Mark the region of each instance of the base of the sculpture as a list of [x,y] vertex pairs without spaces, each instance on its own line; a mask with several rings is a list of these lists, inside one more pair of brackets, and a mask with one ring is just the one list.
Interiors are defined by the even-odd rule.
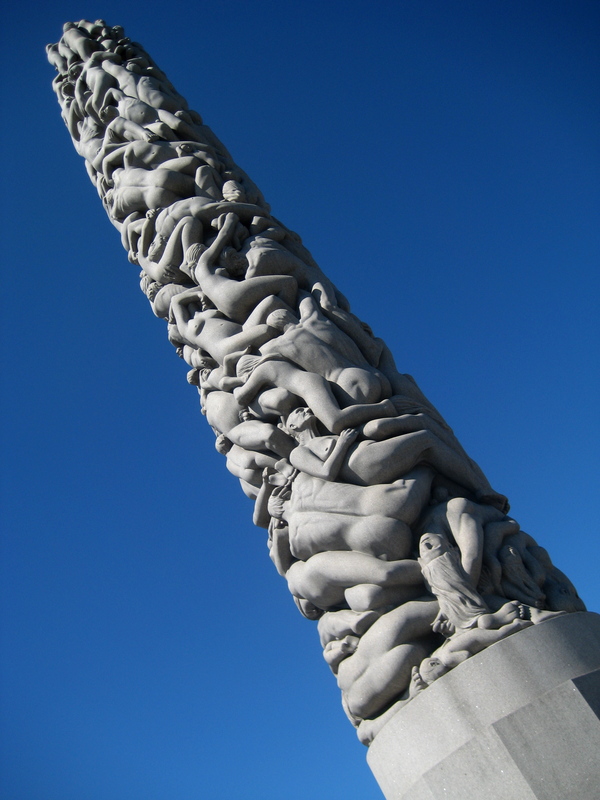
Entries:
[[520,632],[478,654],[435,682],[396,713],[377,735],[366,758],[387,800],[568,800],[589,800],[600,795],[600,614],[575,613],[553,619]]

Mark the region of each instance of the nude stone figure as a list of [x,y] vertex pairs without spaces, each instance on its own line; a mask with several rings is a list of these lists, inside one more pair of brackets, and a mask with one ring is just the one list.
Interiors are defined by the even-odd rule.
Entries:
[[107,53],[102,65],[104,70],[117,82],[120,89],[125,95],[138,99],[152,107],[165,110],[174,114],[179,111],[187,109],[187,104],[181,96],[173,92],[171,85],[160,81],[155,77],[145,73],[138,65],[129,61],[124,64],[118,63],[122,60],[115,54]]
[[294,478],[293,489],[286,515],[288,519],[291,514],[316,512],[338,514],[350,514],[357,517],[370,517],[374,512],[387,518],[398,520],[409,526],[413,526],[429,502],[434,473],[430,467],[418,466],[399,479],[388,484],[379,484],[371,486],[361,486],[350,484],[343,484],[343,491],[339,485],[301,472]]
[[[251,236],[245,241],[241,251],[246,257],[248,264],[247,277],[271,274],[290,274],[296,279],[300,288],[310,292],[326,316],[355,343],[363,357],[372,365],[377,365],[381,356],[383,343],[372,336],[361,322],[351,313],[346,299],[332,282],[328,279],[303,248],[299,247],[288,231],[276,223],[259,217],[251,226]],[[242,199],[232,196],[227,199]]]
[[438,612],[437,600],[424,597],[407,602],[377,619],[357,642],[353,643],[353,652],[341,661],[337,669],[338,684],[343,693],[345,704],[356,721],[376,716],[394,699],[408,691],[413,669],[431,652],[433,640],[431,626]]
[[[297,281],[300,287],[310,292],[319,292],[319,296],[323,302],[333,306],[338,306],[338,299],[335,287],[326,277],[318,267],[306,263],[279,242],[287,237],[287,232],[279,226],[267,228],[263,231],[248,238],[242,250],[248,261],[247,277],[278,274],[283,275],[292,275]],[[243,201],[241,197],[229,196],[225,199]]]
[[[263,276],[237,281],[230,277],[226,277],[217,271],[217,263],[225,269],[234,271],[237,264],[235,259],[236,251],[227,250],[227,246],[238,223],[236,214],[227,214],[223,220],[217,236],[213,243],[205,250],[198,248],[195,253],[197,259],[191,273],[205,295],[210,298],[217,308],[231,320],[243,323],[258,304],[267,297],[273,295],[279,296],[288,306],[294,306],[297,292],[297,283],[292,276]],[[188,260],[195,257],[190,254]]]
[[246,357],[241,359],[238,365],[238,374],[244,375],[245,379],[244,385],[234,390],[234,396],[242,405],[249,405],[259,392],[269,386],[280,387],[300,398],[315,411],[313,417],[321,421],[328,430],[339,433],[347,426],[355,426],[376,418],[395,415],[396,410],[392,400],[385,400],[371,404],[354,404],[341,409],[328,382],[321,376],[311,372],[307,372],[284,360]]
[[278,355],[296,364],[305,370],[320,375],[333,384],[333,392],[342,405],[357,403],[376,403],[391,396],[391,387],[386,377],[368,363],[353,340],[321,313],[314,299],[309,295],[299,303],[300,319],[296,318],[292,313],[283,309],[272,313],[266,322],[281,331],[281,335],[260,349],[263,355]]
[[137,98],[128,96],[116,89],[112,89],[107,92],[107,104],[117,106],[119,115],[147,129],[165,141],[197,141],[194,131],[177,116],[162,108],[155,108]]
[[262,452],[248,450],[235,444],[222,433],[216,440],[215,446],[218,452],[226,456],[226,465],[229,472],[240,479],[244,492],[252,499],[256,499],[261,483],[261,476],[264,468],[274,468],[278,458]]
[[103,67],[103,62],[115,56],[100,50],[93,53],[85,63],[76,82],[75,97],[81,108],[86,114],[91,114],[100,122],[100,114],[106,102],[106,95],[109,90],[117,87],[117,81]]
[[91,38],[87,32],[80,29],[73,23],[66,23],[63,27],[63,35],[61,40],[61,44],[72,51],[70,57],[66,56],[69,64],[76,55],[83,61],[91,57],[95,51],[100,49],[99,45]]
[[154,227],[148,219],[142,230],[141,235],[135,244],[135,251],[130,251],[130,260],[139,264],[152,279],[164,284],[169,282],[188,283],[189,279],[181,269],[182,265],[185,260],[185,253],[189,247],[191,242],[195,242],[202,234],[202,226],[199,220],[189,217],[180,221],[168,238],[156,233],[148,243],[149,235]]
[[[422,528],[428,532],[452,537],[460,550],[462,568],[476,587],[481,573],[484,553],[484,532],[488,524],[494,522],[500,522],[506,519],[504,513],[490,505],[478,504],[464,498],[458,497],[437,505],[429,513],[422,524]],[[515,523],[511,520],[508,527],[513,531]]]
[[194,178],[183,173],[176,169],[172,169],[162,166],[151,170],[136,168],[123,169],[119,167],[112,172],[112,180],[114,188],[109,190],[105,196],[106,203],[110,210],[112,216],[120,220],[124,219],[134,211],[144,211],[161,208],[179,199],[195,192],[195,183]]
[[[272,517],[285,520],[289,528],[289,544],[291,553],[299,560],[306,561],[316,554],[329,551],[355,551],[387,560],[399,560],[409,556],[412,544],[412,531],[402,517],[411,519],[418,515],[419,493],[424,499],[430,480],[425,474],[422,478],[413,475],[400,486],[390,485],[387,498],[383,492],[384,487],[359,487],[348,485],[338,486],[338,495],[343,496],[343,511],[335,512],[323,497],[323,488],[331,485],[300,473],[295,475],[290,487],[290,496],[275,503],[272,494],[276,486],[270,484],[270,475],[266,473],[255,505],[254,524],[267,528]],[[314,484],[305,496],[299,498],[307,478]],[[397,494],[395,502],[389,502],[391,493]]]
[[449,638],[476,627],[486,630],[498,628],[520,618],[520,605],[515,602],[506,603],[497,611],[492,613],[464,570],[457,549],[451,547],[446,537],[441,534],[427,532],[422,535],[419,544],[419,561],[426,584],[439,601],[440,611],[433,629]]
[[294,595],[308,600],[315,606],[324,610],[329,610],[347,604],[354,611],[364,611],[391,604],[398,605],[423,594],[423,587],[421,571],[417,562],[411,559],[396,561],[385,561],[366,554],[350,551],[332,551],[317,554],[305,561],[298,561],[291,565],[286,575],[290,592]]
[[350,550],[394,560],[409,556],[411,536],[410,527],[399,520],[376,513],[378,509],[373,505],[371,514],[363,517],[350,514],[338,514],[314,511],[306,512],[288,512],[284,515],[290,525],[290,545],[293,553],[297,558],[305,560],[318,552],[344,550]]
[[60,80],[60,73],[66,73],[68,68],[68,63],[66,58],[60,53],[58,44],[54,43],[46,44],[46,53],[49,61],[59,73],[58,77]]
[[357,431],[343,431],[339,437],[319,435],[314,414],[308,409],[297,409],[286,419],[286,427],[298,441],[300,446],[294,450],[290,458],[291,462],[297,469],[325,480],[335,481],[338,477],[347,482],[362,485],[372,485],[378,483],[389,483],[403,476],[420,463],[428,464],[450,479],[464,486],[475,494],[480,502],[505,507],[506,498],[493,491],[472,468],[469,462],[458,455],[428,430],[409,433],[378,442],[366,441],[355,443]]
[[[229,320],[217,309],[204,305],[204,294],[201,289],[194,287],[183,292],[174,297],[170,305],[170,315],[183,341],[193,347],[206,351],[218,364],[222,364],[226,356],[250,347],[259,347],[277,332],[265,324],[255,323],[255,318],[259,319],[261,315],[261,306],[254,310],[258,313],[250,316],[244,326]],[[271,298],[267,296],[263,301],[267,315],[272,307]]]

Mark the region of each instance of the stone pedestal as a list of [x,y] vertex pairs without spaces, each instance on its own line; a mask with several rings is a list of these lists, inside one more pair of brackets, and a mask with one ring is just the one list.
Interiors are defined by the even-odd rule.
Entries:
[[600,614],[576,613],[550,620],[520,632],[478,654],[435,682],[396,714],[377,735],[368,752],[367,760],[387,800],[577,800],[600,798]]

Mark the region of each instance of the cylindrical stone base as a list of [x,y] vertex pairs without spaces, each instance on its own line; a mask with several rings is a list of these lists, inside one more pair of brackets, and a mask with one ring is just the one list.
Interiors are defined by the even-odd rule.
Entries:
[[366,758],[387,800],[590,800],[600,797],[600,614],[578,613],[555,618],[524,630],[486,649],[435,682],[393,716],[377,735]]

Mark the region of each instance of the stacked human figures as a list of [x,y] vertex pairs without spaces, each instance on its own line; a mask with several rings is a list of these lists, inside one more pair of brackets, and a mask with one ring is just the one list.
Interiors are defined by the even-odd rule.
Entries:
[[410,376],[398,372],[389,349],[351,311],[347,300],[318,267],[298,236],[273,217],[260,191],[140,45],[126,38],[122,28],[85,20],[66,24],[60,41],[46,50],[58,73],[53,83],[67,128],[132,263],[141,268],[141,286],[155,314],[166,321],[169,339],[189,366],[188,381],[199,388],[202,412],[216,435],[216,445],[247,496],[254,500],[254,523],[267,529],[270,555],[304,617],[316,621],[324,656],[341,687],[344,709],[367,745],[387,718],[445,672],[491,644],[554,615],[585,609],[572,584],[552,563],[546,551],[508,515],[508,500],[494,489]]

